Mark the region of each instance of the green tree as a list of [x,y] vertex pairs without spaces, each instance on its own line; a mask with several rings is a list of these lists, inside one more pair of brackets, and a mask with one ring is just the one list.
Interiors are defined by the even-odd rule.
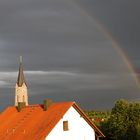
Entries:
[[108,139],[113,140],[140,140],[140,103],[134,103],[136,102],[129,103],[128,101],[124,100],[120,100],[116,102],[114,107],[112,109],[110,117],[107,121],[102,123],[101,126],[101,127],[103,131],[107,137]]
[[126,133],[124,137],[125,139],[130,140],[134,139],[136,140],[140,140],[140,103],[130,103],[129,106],[128,113],[127,111],[129,121],[128,122],[128,128]]
[[109,134],[112,139],[118,140],[122,138],[125,134],[127,130],[128,120],[127,112],[128,108],[129,105],[127,101],[123,100],[118,100],[120,101],[117,101],[115,105],[112,109],[110,118],[108,120],[108,124],[109,128],[108,128],[109,130]]

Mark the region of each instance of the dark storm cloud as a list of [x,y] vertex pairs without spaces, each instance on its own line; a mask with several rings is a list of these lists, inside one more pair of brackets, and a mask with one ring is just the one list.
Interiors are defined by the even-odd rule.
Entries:
[[[45,1],[41,0],[26,0],[22,1],[14,0],[4,0],[0,2],[0,16],[1,20],[0,25],[0,88],[1,91],[0,100],[2,104],[1,109],[9,104],[12,105],[14,98],[14,87],[16,82],[18,65],[17,58],[22,54],[24,58],[24,65],[26,78],[29,89],[30,103],[39,103],[45,98],[51,98],[57,101],[66,100],[74,100],[84,107],[89,109],[93,108],[110,108],[113,103],[116,99],[123,98],[131,99],[133,94],[133,98],[137,98],[139,92],[132,74],[125,63],[112,46],[112,44],[96,26],[96,21],[83,14],[80,7],[74,1],[64,0],[49,0]],[[5,102],[8,97],[8,103]]]
[[92,16],[93,18],[96,17],[103,25],[113,36],[116,41],[119,42],[120,45],[129,56],[132,62],[136,69],[140,72],[140,54],[139,56],[140,48],[140,20],[139,16],[140,10],[139,5],[140,7],[140,1],[136,0],[113,0],[115,1],[109,0],[105,1],[99,0],[86,0],[88,1],[82,0],[74,0],[77,2],[88,12],[88,14]]
[[[137,97],[139,97],[137,93],[138,93],[134,82],[129,82],[132,80],[132,76],[122,73],[114,75],[113,73],[99,73],[101,74],[93,73],[79,73],[60,71],[25,71],[26,80],[28,84],[29,94],[29,99],[31,103],[35,102],[33,103],[42,102],[44,98],[51,98],[56,101],[74,100],[79,103],[82,107],[86,108],[91,109],[92,105],[94,109],[105,108],[109,108],[113,103],[116,99],[123,98],[134,99]],[[7,96],[9,96],[8,101],[11,97],[12,101],[7,103],[10,105],[14,104],[13,103],[14,98],[14,91],[13,87],[15,86],[15,80],[17,77],[17,72],[0,72],[1,77],[0,78],[0,84],[1,92],[4,92],[4,96],[2,93],[1,96],[0,101],[3,102],[3,99]],[[8,104],[4,103],[2,108]],[[11,95],[10,92],[6,93],[7,90],[11,92]],[[109,102],[107,104],[107,101],[111,101]]]

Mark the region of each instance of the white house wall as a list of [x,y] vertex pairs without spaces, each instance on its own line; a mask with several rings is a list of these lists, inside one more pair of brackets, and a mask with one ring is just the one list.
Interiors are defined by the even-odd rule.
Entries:
[[[65,114],[63,117],[53,129],[46,138],[46,140],[95,140],[95,133],[93,129],[91,127],[80,115],[72,106]],[[68,131],[63,131],[63,121],[68,121],[69,129]]]

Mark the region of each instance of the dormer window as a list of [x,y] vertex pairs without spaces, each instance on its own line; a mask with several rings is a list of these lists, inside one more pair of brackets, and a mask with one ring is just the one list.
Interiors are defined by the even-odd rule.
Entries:
[[68,121],[63,121],[63,131],[68,131],[69,129],[68,125]]

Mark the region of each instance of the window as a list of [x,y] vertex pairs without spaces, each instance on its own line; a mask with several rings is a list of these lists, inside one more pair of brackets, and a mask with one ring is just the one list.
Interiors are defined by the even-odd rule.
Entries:
[[69,130],[68,127],[68,121],[63,121],[63,131],[68,131]]
[[19,96],[17,94],[17,102],[19,102]]
[[25,98],[23,94],[23,102],[25,102]]

